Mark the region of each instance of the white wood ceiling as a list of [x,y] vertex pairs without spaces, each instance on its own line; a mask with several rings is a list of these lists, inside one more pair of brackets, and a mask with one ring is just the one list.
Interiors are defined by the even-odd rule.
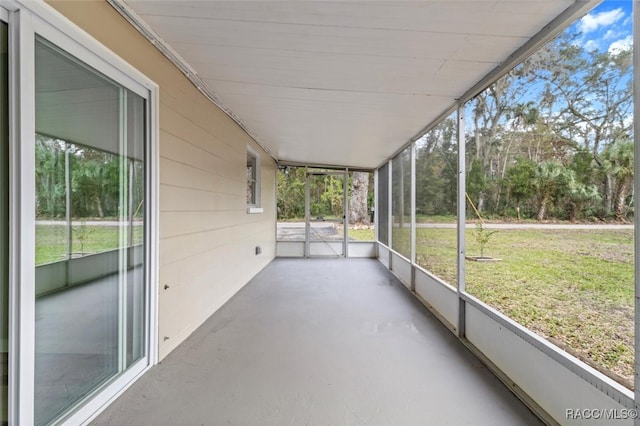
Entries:
[[571,0],[476,0],[364,2],[294,1],[160,1],[126,0],[126,4],[169,46],[191,66],[220,100],[274,157],[282,161],[371,168],[379,165],[451,105],[469,89],[575,1]]

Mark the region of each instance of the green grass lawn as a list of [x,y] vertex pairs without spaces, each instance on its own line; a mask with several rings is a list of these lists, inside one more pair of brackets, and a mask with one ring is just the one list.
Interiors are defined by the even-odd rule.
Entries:
[[[605,367],[628,381],[627,387],[633,382],[634,289],[633,230],[523,230],[501,230],[492,236],[485,250],[485,255],[501,258],[501,262],[494,263],[466,262],[466,287],[468,292],[532,330],[562,346],[566,344],[572,352]],[[456,229],[438,229],[418,228],[417,233],[417,262],[450,284],[456,284]],[[466,255],[479,255],[479,247],[472,234],[472,230],[466,230]]]
[[392,232],[391,245],[393,249],[407,258],[410,258],[411,253],[410,238],[410,228],[408,227],[399,228],[397,224],[393,224]]
[[[119,242],[119,228],[116,226],[108,226],[74,225],[72,228],[72,253],[76,256],[103,252],[118,248]],[[67,258],[67,254],[65,225],[36,225],[36,265],[38,265],[60,261]],[[133,239],[133,244],[141,244],[143,237],[143,227],[140,225],[134,226]]]
[[419,223],[456,223],[456,216],[450,215],[426,215],[416,214],[416,222]]
[[374,241],[375,234],[373,228],[369,229],[354,229],[350,228],[348,231],[348,237],[351,239],[361,241]]

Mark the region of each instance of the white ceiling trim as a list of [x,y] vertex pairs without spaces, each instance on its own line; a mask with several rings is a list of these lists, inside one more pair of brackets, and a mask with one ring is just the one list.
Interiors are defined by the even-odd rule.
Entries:
[[218,107],[242,128],[245,133],[255,141],[261,149],[276,161],[278,160],[273,154],[269,148],[262,143],[259,139],[242,121],[239,117],[222,102],[211,88],[199,77],[197,72],[191,67],[189,63],[185,60],[160,37],[157,33],[122,0],[107,0],[108,3],[117,11],[137,30],[146,38],[182,72],[202,94]]

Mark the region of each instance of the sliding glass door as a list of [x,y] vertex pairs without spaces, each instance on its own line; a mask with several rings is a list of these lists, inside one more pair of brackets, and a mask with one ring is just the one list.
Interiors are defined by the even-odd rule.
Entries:
[[64,21],[45,3],[15,1],[0,5],[0,369],[0,424],[82,424],[154,363],[157,355],[155,270],[157,263],[156,235],[150,232],[156,209],[152,173],[156,170],[151,139],[157,134],[151,127],[157,115],[157,85],[75,27]]
[[145,133],[146,107],[144,99],[44,39],[36,37],[35,54],[35,210],[35,380],[34,395],[36,424],[47,424],[64,417],[75,407],[112,381],[145,356]]

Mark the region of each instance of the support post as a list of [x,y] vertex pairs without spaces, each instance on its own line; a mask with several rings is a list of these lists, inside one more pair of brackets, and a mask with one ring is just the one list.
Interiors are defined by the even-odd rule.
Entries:
[[[634,407],[637,412],[640,408],[640,306],[640,215],[634,214],[634,269],[635,303],[634,316],[635,338],[634,383],[635,387],[634,396]],[[640,56],[640,1],[634,0],[632,6],[633,12],[633,102],[634,108],[633,113],[634,133],[633,137],[634,143],[634,158],[640,158]],[[640,162],[636,160],[634,163],[634,188],[640,188]],[[634,421],[635,426],[640,426],[640,420],[637,416]]]
[[305,167],[305,249],[304,256],[308,258],[310,255],[310,200],[310,177],[309,173],[308,168]]
[[346,168],[343,175],[343,257],[348,258],[348,239],[349,217],[349,200],[348,191],[349,187],[348,182],[349,174],[349,170],[350,169]]
[[411,280],[410,287],[412,291],[415,291],[415,275],[416,259],[417,255],[416,250],[416,236],[417,232],[416,225],[416,143],[415,141],[411,143],[410,150],[410,183],[411,187],[410,198],[410,252],[411,274]]
[[457,246],[458,250],[457,267],[457,282],[458,298],[459,302],[458,307],[458,336],[464,339],[466,331],[465,329],[466,319],[466,305],[462,295],[465,290],[465,236],[466,214],[466,201],[465,197],[466,191],[465,133],[464,112],[464,104],[460,103],[458,107],[457,133],[458,139],[458,189],[457,193],[458,197],[457,202]]
[[374,171],[374,206],[373,215],[374,215],[372,224],[374,228],[374,240],[376,243],[376,257],[378,257],[379,230],[379,195],[379,189],[378,187],[380,182],[379,179],[379,168]]
[[[388,162],[388,194],[387,216],[388,226],[387,230],[388,238],[388,247],[392,248],[392,243],[393,233],[392,229],[393,225],[393,219],[392,212],[393,214],[392,201],[392,191],[393,193],[392,185],[393,163],[391,159]],[[393,270],[392,259],[393,259],[392,250],[388,250],[388,266],[389,270]]]
[[[65,229],[66,239],[66,249],[67,255],[66,257],[67,261],[71,260],[72,256],[72,229],[71,206],[71,182],[70,159],[70,154],[69,143],[65,143],[65,215],[66,225]],[[67,277],[69,276],[69,262],[66,263]]]

